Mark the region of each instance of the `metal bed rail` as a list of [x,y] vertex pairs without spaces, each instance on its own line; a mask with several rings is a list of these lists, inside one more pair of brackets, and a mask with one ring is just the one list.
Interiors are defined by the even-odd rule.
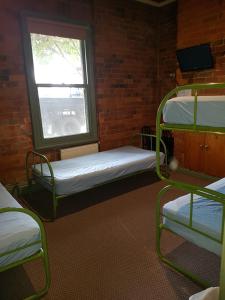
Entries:
[[[206,84],[194,84],[179,86],[170,91],[163,99],[159,107],[157,112],[156,123],[156,148],[157,164],[157,168],[156,166],[158,176],[163,180],[167,179],[161,175],[160,171],[159,162],[160,142],[162,135],[163,130],[178,130],[185,131],[204,132],[225,133],[225,127],[221,127],[203,126],[197,124],[198,104],[198,91],[202,90],[213,89],[225,89],[225,83],[210,83]],[[168,100],[173,96],[177,95],[178,92],[184,90],[191,90],[194,95],[194,105],[193,120],[193,124],[188,125],[186,124],[176,124],[166,123],[162,122],[162,113],[165,106]],[[172,184],[172,183],[168,181],[168,184]]]
[[[141,146],[143,149],[143,141],[144,137],[146,137],[150,139],[150,150],[155,151],[156,151],[156,143],[157,138],[156,134],[140,133],[136,133],[132,136],[131,140],[131,144],[135,143],[134,142],[134,138],[138,136],[142,137],[141,138]],[[168,165],[168,159],[167,148],[165,143],[161,137],[160,139],[160,146],[162,146],[163,150],[164,155],[165,153],[165,160],[164,160],[166,165]],[[153,140],[155,140],[155,146],[153,141]],[[153,149],[154,147],[155,149]]]
[[[57,214],[57,210],[58,204],[60,199],[70,196],[72,194],[64,195],[57,195],[56,190],[56,184],[53,170],[51,164],[46,156],[35,151],[29,151],[26,156],[26,173],[28,185],[28,191],[31,191],[32,189],[33,182],[39,183],[36,180],[38,176],[47,179],[48,183],[49,183],[52,194],[53,206],[53,219],[55,219]],[[102,185],[120,180],[131,176],[137,174],[142,173],[145,171],[143,170],[134,173],[119,177],[112,180],[105,181],[104,183],[98,184],[93,187],[97,187]],[[137,133],[133,135],[131,142],[133,143],[135,136],[141,136],[141,144],[143,144],[143,137],[149,137],[151,140],[151,148],[153,148],[153,143],[152,138],[156,139],[156,135],[150,134]],[[163,140],[160,141],[165,155],[165,167],[162,171],[166,177],[168,172],[167,165],[167,153],[166,146]],[[49,176],[45,176],[43,171],[44,169],[44,165],[47,166],[49,172]],[[37,171],[36,172],[35,176],[33,171]],[[38,164],[40,168],[36,168]]]
[[[178,130],[183,131],[202,132],[221,133],[225,134],[225,126],[223,127],[202,126],[197,124],[198,106],[198,92],[204,90],[211,89],[225,89],[225,83],[211,83],[207,84],[191,84],[177,87],[168,93],[163,99],[160,105],[157,113],[156,124],[156,168],[159,178],[166,182],[167,186],[162,189],[158,194],[157,200],[156,219],[156,225],[157,229],[156,238],[156,248],[158,255],[161,260],[172,268],[190,278],[190,279],[204,287],[209,286],[209,283],[190,272],[184,269],[184,268],[169,260],[161,253],[160,246],[160,239],[162,230],[165,229],[175,233],[166,227],[161,221],[161,216],[163,217],[160,207],[161,198],[166,192],[172,188],[176,188],[187,192],[191,194],[190,199],[190,204],[189,223],[185,224],[167,216],[163,216],[172,220],[172,221],[185,227],[221,244],[222,248],[221,257],[220,286],[220,293],[219,300],[225,299],[225,284],[224,280],[225,268],[225,229],[224,231],[225,223],[225,196],[224,194],[207,188],[194,185],[168,178],[167,178],[162,174],[160,166],[160,142],[163,130],[177,131]],[[218,202],[223,205],[223,209],[221,225],[221,235],[218,240],[204,232],[193,227],[193,215],[194,195],[198,195],[210,200]],[[186,124],[173,124],[163,123],[162,118],[162,113],[167,101],[173,96],[177,94],[180,91],[189,89],[194,96],[194,100],[193,123],[188,125]]]
[[[225,237],[225,195],[220,193],[220,197],[209,194],[211,193],[203,194],[200,189],[198,190],[191,190],[187,187],[186,187],[173,184],[165,186],[163,189],[161,189],[157,196],[156,213],[156,250],[159,257],[162,261],[168,265],[173,269],[181,273],[196,283],[205,288],[211,286],[209,282],[201,278],[195,274],[185,269],[185,268],[170,260],[162,254],[160,247],[162,231],[165,230],[172,232],[174,234],[179,235],[161,222],[161,218],[165,217],[166,218],[171,221],[205,237],[213,241],[221,244],[221,259],[220,282],[220,296],[219,300],[225,299],[225,288],[224,284],[225,264],[225,243],[223,242]],[[223,206],[222,211],[221,227],[221,231],[220,238],[216,238],[202,230],[198,229],[193,226],[193,208],[195,200],[194,195],[202,196],[207,199],[212,201],[219,202]],[[189,222],[185,223],[165,214],[161,210],[161,201],[163,196],[170,190],[175,188],[190,193],[190,208],[188,221]]]
[[26,249],[36,244],[41,244],[40,250],[34,254],[30,256],[12,263],[8,264],[4,266],[0,266],[0,272],[2,272],[15,267],[34,260],[41,258],[43,262],[44,269],[45,275],[45,284],[43,288],[32,295],[24,299],[28,300],[39,299],[41,299],[39,298],[46,294],[50,286],[51,279],[49,267],[48,254],[47,244],[44,226],[38,216],[31,211],[27,209],[23,208],[19,208],[7,207],[5,208],[0,208],[0,214],[5,213],[9,213],[13,212],[22,213],[28,215],[36,221],[39,227],[40,231],[40,240],[34,242],[26,245],[0,254],[0,257],[2,257],[15,253],[24,249]]
[[[211,195],[205,196],[204,195],[205,198],[211,201],[219,202],[223,207],[222,217],[221,222],[221,231],[220,238],[218,239],[202,230],[196,228],[193,224],[193,211],[194,201],[195,203],[194,195],[199,196],[201,196],[197,191],[195,195],[192,191],[190,194],[190,199],[189,201],[190,207],[188,219],[188,222],[183,222],[176,219],[161,212],[161,205],[162,197],[170,190],[176,188],[172,185],[167,185],[160,191],[157,197],[157,206],[156,210],[157,220],[157,249],[161,248],[160,247],[159,238],[159,232],[161,229],[165,229],[169,230],[164,224],[160,222],[162,216],[176,223],[194,231],[194,232],[199,233],[204,236],[213,240],[218,243],[222,244],[224,232],[223,226],[225,218],[225,199],[221,199],[220,202],[217,198],[213,198]],[[182,189],[183,191],[188,192],[190,191],[187,189]],[[223,196],[225,197],[224,193]]]
[[[33,170],[37,171],[37,175],[40,171],[40,177],[45,178],[45,177],[48,179],[48,183],[50,184],[53,202],[53,217],[56,218],[56,214],[58,203],[58,199],[62,198],[62,196],[57,196],[56,193],[56,186],[54,174],[51,164],[46,156],[35,151],[28,151],[26,157],[26,173],[28,185],[28,191],[30,192],[32,189],[33,182],[35,181]],[[50,176],[46,176],[44,175],[43,170],[43,165],[46,165],[49,171]],[[39,163],[40,167],[40,170],[36,168]]]

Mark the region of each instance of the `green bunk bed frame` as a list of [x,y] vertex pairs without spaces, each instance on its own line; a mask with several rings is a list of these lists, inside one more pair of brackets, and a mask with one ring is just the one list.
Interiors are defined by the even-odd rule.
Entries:
[[[214,89],[225,89],[225,83],[210,83],[208,84],[191,84],[177,87],[168,93],[163,99],[158,109],[156,123],[156,155],[157,163],[156,168],[159,178],[164,181],[167,185],[161,189],[157,196],[156,217],[156,250],[160,260],[176,271],[181,273],[196,283],[203,287],[209,287],[210,285],[207,281],[187,270],[185,268],[170,260],[161,252],[160,246],[162,231],[166,230],[170,231],[174,234],[178,234],[167,228],[166,228],[161,220],[165,216],[161,209],[161,204],[162,196],[171,189],[178,189],[188,193],[190,193],[190,201],[189,224],[174,219],[166,215],[166,218],[195,232],[217,242],[221,243],[222,247],[221,258],[220,281],[220,293],[219,300],[225,299],[225,282],[224,278],[225,274],[225,202],[225,194],[206,188],[175,180],[164,176],[161,171],[159,162],[160,140],[164,129],[165,130],[175,131],[178,130],[182,131],[201,132],[221,133],[225,134],[225,127],[221,127],[201,126],[197,124],[198,104],[198,93],[203,90]],[[219,239],[217,239],[202,231],[197,229],[192,226],[193,216],[194,195],[198,195],[210,200],[218,202],[223,205],[221,235]],[[162,120],[162,113],[166,103],[169,99],[177,95],[181,90],[191,90],[194,97],[194,102],[193,123],[188,125],[186,124],[178,124],[164,123]]]
[[48,256],[47,244],[44,226],[38,216],[28,209],[22,208],[7,207],[5,208],[0,208],[0,214],[8,213],[13,212],[22,213],[26,215],[28,215],[35,220],[39,227],[40,231],[40,240],[27,244],[21,247],[18,247],[9,251],[0,254],[1,257],[8,256],[6,255],[16,254],[16,253],[29,248],[30,247],[40,243],[41,247],[39,251],[27,257],[5,265],[4,266],[0,266],[0,272],[4,272],[5,271],[24,264],[37,259],[41,259],[43,263],[45,276],[45,282],[44,287],[36,292],[32,295],[25,298],[24,300],[28,300],[39,299],[46,294],[50,286],[51,279],[50,274]]
[[[43,164],[47,164],[50,176],[50,181],[52,197],[53,221],[56,217],[58,204],[60,200],[72,195],[73,194],[69,194],[57,195],[56,190],[56,185],[54,173],[51,163],[46,156],[35,151],[29,151],[26,156],[26,171],[28,186],[26,193],[31,193],[34,183],[40,185],[40,183],[36,181],[32,173],[32,166],[35,168],[36,163],[41,165],[41,172],[40,176],[44,178],[43,169]],[[150,138],[150,144],[149,142],[150,149],[155,149],[156,139],[156,135],[152,134],[142,133],[137,133],[132,136],[131,141],[131,145],[135,143],[135,138],[139,137],[141,139],[139,143],[142,148],[144,144],[144,138]],[[102,183],[96,185],[87,189],[91,189],[97,187],[123,179],[139,174],[144,173],[150,169],[137,171],[127,175],[121,176],[111,180],[108,180]],[[165,156],[164,161],[164,167],[161,167],[161,170],[165,177],[167,174],[167,164],[168,166],[167,159],[167,150],[164,142],[161,138],[159,142],[161,146],[160,149],[164,152]],[[153,137],[155,142],[153,142]]]

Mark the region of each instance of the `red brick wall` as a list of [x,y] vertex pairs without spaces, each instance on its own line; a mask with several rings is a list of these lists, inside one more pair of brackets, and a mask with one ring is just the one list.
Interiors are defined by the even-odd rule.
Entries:
[[[9,183],[14,184],[25,180],[25,156],[27,151],[33,149],[31,124],[28,99],[25,73],[20,22],[20,13],[22,10],[35,11],[41,13],[53,14],[92,22],[92,11],[89,1],[76,0],[72,1],[68,0],[48,1],[41,0],[37,1],[23,0],[18,1],[14,0],[0,1],[0,106],[1,104],[0,113],[0,181],[3,183]],[[53,151],[49,154],[52,159],[58,158],[58,151]]]
[[130,138],[134,132],[140,132],[142,125],[154,125],[155,121],[155,112],[156,108],[155,104],[156,66],[157,38],[157,30],[158,10],[131,0],[128,5],[128,1],[113,1],[95,0],[95,29],[96,33],[95,38],[96,76],[96,93],[98,101],[99,129],[100,145],[102,150],[122,145],[129,143]]
[[179,0],[178,3],[177,36],[177,48],[183,48],[204,43],[210,42],[215,65],[214,69],[202,71],[189,72],[181,74],[182,73],[177,68],[177,79],[180,84],[206,82],[225,82],[225,30],[224,32],[225,24],[225,1],[217,0],[203,0],[199,1],[191,0],[187,1],[183,0]]
[[[47,14],[59,15],[91,22],[94,28],[94,52],[96,80],[96,93],[98,120],[99,136],[102,150],[107,149],[127,143],[133,132],[138,132],[143,125],[155,125],[155,115],[159,95],[158,91],[159,81],[168,80],[168,72],[172,71],[172,58],[167,69],[164,64],[163,71],[159,66],[161,62],[157,58],[159,47],[161,51],[160,57],[172,57],[170,52],[174,52],[174,44],[172,47],[171,36],[166,35],[164,41],[163,34],[159,37],[160,19],[164,25],[168,15],[174,15],[174,11],[166,10],[160,15],[159,10],[131,0],[112,0],[108,1],[98,0],[60,0],[56,1],[48,0],[31,1],[27,0],[16,1],[8,0],[0,3],[0,101],[1,105],[0,116],[0,182],[13,184],[25,181],[25,153],[33,148],[32,135],[23,56],[19,14],[21,10],[35,11]],[[47,153],[51,159],[58,159],[58,150]],[[170,44],[166,51],[162,50],[167,39]],[[160,76],[157,77],[157,70],[161,70]],[[175,20],[171,26],[175,26]]]
[[158,95],[157,99],[159,104],[163,97],[172,89],[176,86],[175,74],[176,72],[176,49],[177,27],[177,6],[176,2],[175,2],[160,9],[160,15],[158,33],[159,44],[158,55],[157,73],[158,91]]

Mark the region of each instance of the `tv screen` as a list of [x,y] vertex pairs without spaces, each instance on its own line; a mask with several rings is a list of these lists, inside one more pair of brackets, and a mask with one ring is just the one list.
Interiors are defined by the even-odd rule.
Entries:
[[196,46],[195,46],[188,48],[177,50],[176,52],[179,65],[182,72],[198,70],[202,70],[206,69],[213,68],[213,62],[210,45],[208,44],[204,44]]

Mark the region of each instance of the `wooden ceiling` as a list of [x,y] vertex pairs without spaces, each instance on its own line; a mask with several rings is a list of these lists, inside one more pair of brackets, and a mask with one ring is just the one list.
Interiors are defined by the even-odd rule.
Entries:
[[177,1],[175,0],[135,0],[139,2],[140,2],[153,6],[157,7],[161,7],[173,2]]

